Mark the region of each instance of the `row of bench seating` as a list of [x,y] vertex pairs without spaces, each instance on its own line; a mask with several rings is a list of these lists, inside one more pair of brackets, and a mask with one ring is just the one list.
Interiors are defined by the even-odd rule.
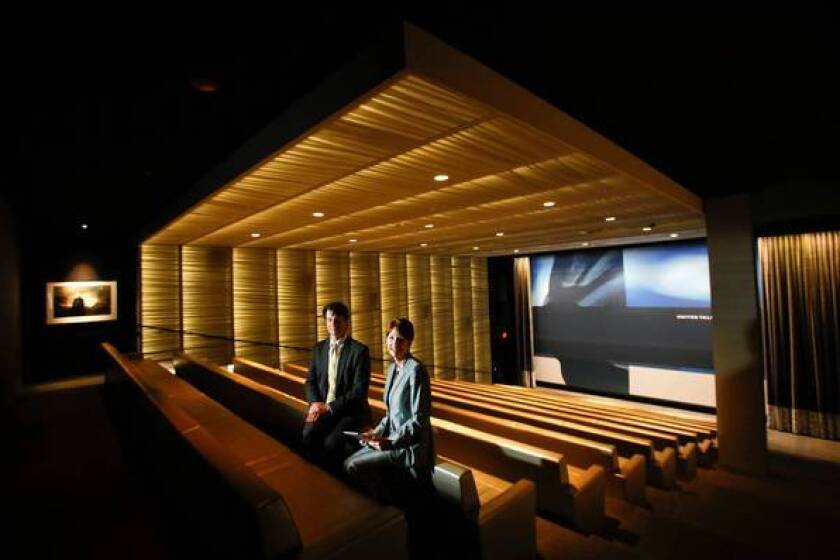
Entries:
[[[564,519],[583,531],[593,531],[601,527],[604,518],[605,466],[614,469],[617,462],[614,448],[598,444],[590,444],[588,453],[598,462],[593,461],[584,468],[569,465],[564,455],[556,450],[529,444],[482,428],[495,427],[481,425],[481,415],[473,414],[479,421],[471,424],[463,422],[463,418],[457,415],[442,417],[440,407],[433,400],[431,421],[435,436],[436,450],[443,456],[456,460],[478,470],[487,471],[510,481],[526,478],[535,481],[537,489],[537,509],[543,513]],[[236,360],[234,366],[237,372],[251,380],[302,400],[305,396],[305,378],[272,369],[247,360]],[[375,423],[385,414],[380,392],[376,393],[369,399]],[[644,467],[642,463],[635,473],[642,477],[640,487],[644,486]],[[196,364],[202,360],[189,359]],[[214,367],[203,362],[205,368]]]
[[455,381],[434,381],[442,387],[448,387],[461,391],[472,391],[492,395],[497,398],[523,403],[550,411],[555,410],[574,414],[579,422],[590,422],[595,423],[606,419],[629,429],[643,429],[675,435],[680,445],[695,443],[700,461],[712,461],[717,431],[714,423],[668,413],[643,410],[586,400],[568,393],[550,392],[544,389],[537,390],[505,385],[479,385]]
[[[648,482],[664,488],[674,487],[675,473],[671,465],[673,453],[680,474],[685,478],[694,478],[698,464],[709,465],[714,460],[716,431],[713,424],[646,411],[634,415],[632,409],[611,410],[608,405],[588,407],[578,400],[564,398],[562,394],[538,392],[524,388],[499,385],[487,385],[455,381],[432,380],[433,397],[442,402],[455,399],[457,405],[498,417],[503,417],[535,426],[616,445],[620,455],[627,459],[641,453],[647,460]],[[371,387],[384,386],[385,378],[379,374],[372,374]],[[302,366],[288,365],[286,369],[302,374],[306,371]],[[649,440],[651,448],[640,440]]]
[[[271,542],[278,535],[293,534],[282,548],[259,546],[254,557],[276,557],[292,551],[295,556],[309,557],[405,555],[405,523],[398,511],[374,503],[291,451],[301,446],[300,436],[307,403],[205,363],[184,359],[177,361],[178,378],[151,361],[130,361],[107,346],[121,374],[110,376],[109,386],[133,386],[135,393],[146,395],[140,408],[150,412],[138,428],[142,433],[150,415],[183,439],[201,433],[217,442],[213,452],[201,449],[198,454],[210,470],[239,469],[241,475],[263,490],[262,499],[244,505],[245,530],[235,539],[224,525],[214,537],[236,541],[236,556],[250,556],[237,551],[245,542]],[[534,483],[524,479],[512,484],[453,462],[439,462],[433,476],[439,495],[451,505],[440,512],[448,522],[439,527],[449,533],[442,556],[496,558],[533,558],[536,550]],[[204,494],[205,501],[220,493],[238,496],[244,488],[226,479],[227,483],[202,487],[196,494]],[[266,519],[252,512],[269,503],[285,504],[286,519]],[[394,515],[399,529],[386,534],[375,526],[377,516],[366,510]],[[178,468],[181,459],[175,454],[171,468]],[[189,418],[181,425],[176,422],[177,417]]]
[[[439,460],[434,479],[439,495],[455,505],[462,527],[459,536],[474,535],[464,550],[478,551],[485,557],[516,557],[518,552],[505,548],[512,530],[526,537],[517,542],[535,543],[532,502],[529,523],[523,523],[528,507],[523,490],[524,478],[535,482],[537,508],[541,513],[567,520],[584,531],[597,530],[603,522],[605,487],[633,502],[645,502],[645,483],[652,483],[666,488],[674,485],[677,464],[683,476],[693,476],[698,461],[708,461],[713,452],[716,429],[712,423],[609,406],[587,406],[578,399],[517,387],[432,380],[433,405],[432,420]],[[300,448],[300,435],[306,408],[304,384],[305,367],[289,366],[285,372],[243,359],[235,359],[235,373],[204,361],[185,356],[176,361],[176,372],[183,378],[251,424],[294,449]],[[384,377],[374,374],[371,379],[370,401],[376,421],[385,413],[382,397]],[[141,368],[150,369],[152,362],[139,362]]]
[[130,410],[136,432],[154,446],[157,459],[175,486],[185,493],[177,498],[201,504],[189,513],[203,519],[213,529],[195,537],[196,544],[212,535],[210,549],[221,556],[252,558],[321,558],[390,556],[407,559],[405,518],[399,510],[382,505],[354,490],[302,459],[287,446],[268,436],[156,363],[145,360],[128,360],[109,345],[103,345],[116,366],[106,376],[107,393]]
[[[470,470],[446,457],[440,456],[434,472],[435,487],[440,497],[457,508],[464,520],[472,524],[471,533],[477,534],[483,558],[502,558],[521,557],[525,553],[535,552],[534,484],[521,477],[513,484],[474,469]],[[287,394],[200,359],[184,355],[173,361],[176,374],[192,384],[201,391],[264,431],[281,439],[289,438],[293,445],[301,446],[300,435],[308,406],[299,394]],[[463,445],[469,440],[469,430],[447,424],[441,428],[442,441],[447,449],[455,443]],[[528,474],[538,481],[551,471],[558,457],[546,456]],[[515,536],[518,543],[515,551],[510,550],[510,536]],[[529,449],[520,445],[519,453],[528,453]],[[497,453],[507,451],[518,451],[515,449],[499,449]]]
[[[621,456],[614,441],[608,441],[607,432],[603,431],[604,441],[597,441],[588,430],[566,432],[557,430],[558,426],[540,427],[527,422],[536,419],[513,413],[505,417],[495,414],[503,411],[500,407],[481,408],[468,399],[443,399],[432,381],[432,416],[454,422],[524,443],[562,455],[572,476],[595,466],[602,468],[609,478],[611,492],[637,504],[645,503],[646,466],[648,461],[645,455],[653,456],[654,452],[649,442],[616,434],[627,445],[636,444],[636,453]],[[293,386],[284,385],[284,390],[302,390],[303,378],[301,369],[293,368],[299,375],[286,371],[281,374],[278,370],[247,360],[236,358],[233,365],[245,375],[259,375],[262,382],[270,383],[272,379],[290,381]],[[381,404],[384,381],[375,377],[371,381],[369,402]],[[675,467],[672,454],[665,453],[664,484],[670,486],[673,482]]]
[[[452,381],[432,380],[433,415],[562,453],[570,465],[581,466],[590,465],[594,459],[585,452],[595,442],[614,445],[618,454],[618,470],[605,465],[605,470],[612,475],[613,487],[622,489],[624,497],[635,502],[644,502],[644,483],[634,471],[642,457],[647,468],[647,482],[665,488],[674,487],[676,480],[676,466],[683,478],[694,478],[698,464],[707,465],[713,461],[715,430],[713,423],[645,411],[635,414],[633,409],[610,410],[606,404],[587,410],[581,401],[523,388]],[[236,359],[235,367],[246,373],[250,370],[263,370],[262,381],[267,382],[277,378],[278,370],[248,360]],[[374,373],[371,377],[371,398],[380,398],[385,378]],[[294,381],[299,383],[306,371],[305,367],[289,364],[284,375],[295,377]]]

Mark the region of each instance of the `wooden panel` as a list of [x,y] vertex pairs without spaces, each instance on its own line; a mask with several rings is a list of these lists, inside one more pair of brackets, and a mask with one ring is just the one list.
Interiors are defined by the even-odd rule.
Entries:
[[318,316],[315,294],[315,254],[310,251],[278,250],[276,255],[277,267],[278,330],[281,347],[280,352],[281,364],[290,363],[308,365],[312,347],[317,339],[316,320]]
[[275,367],[279,365],[277,311],[276,251],[267,249],[235,248],[233,252],[233,293],[235,353],[239,356]]
[[[140,319],[141,353],[153,359],[169,358],[175,352],[180,351],[181,345],[180,284],[180,272],[179,268],[180,250],[179,246],[152,245],[145,244],[141,246],[141,278]],[[155,330],[157,328],[169,330]]]
[[433,256],[431,260],[431,284],[433,327],[434,353],[434,370],[429,372],[439,379],[454,379],[455,375],[454,368],[455,364],[454,343],[452,334],[453,318],[451,259],[447,257]]
[[472,313],[471,257],[452,257],[453,315],[453,326],[455,353],[456,379],[474,381],[473,318]]
[[408,286],[408,317],[415,326],[415,339],[412,348],[412,352],[415,356],[426,364],[432,365],[434,360],[433,319],[431,309],[430,259],[428,255],[407,254],[406,263]]
[[487,270],[487,259],[483,257],[472,257],[471,263],[472,303],[473,325],[473,338],[475,381],[481,383],[492,383],[489,313],[489,296]]
[[383,344],[383,333],[380,303],[380,278],[379,255],[375,253],[350,253],[350,300],[352,336],[369,347],[373,370],[380,371],[382,365],[380,361]]
[[[315,255],[316,277],[316,299],[318,314],[326,304],[335,301],[340,301],[350,306],[350,287],[349,254],[345,252],[317,251]],[[319,319],[317,323],[318,339],[323,339],[329,337],[324,321]]]
[[232,295],[232,252],[231,248],[183,246],[182,251],[182,284],[184,340],[184,351],[220,364],[230,363],[233,354]]
[[[380,267],[381,319],[383,335],[391,320],[403,317],[408,317],[409,313],[408,304],[406,255],[400,254],[383,253],[379,255]],[[390,363],[391,359],[383,342],[383,367],[387,367]]]

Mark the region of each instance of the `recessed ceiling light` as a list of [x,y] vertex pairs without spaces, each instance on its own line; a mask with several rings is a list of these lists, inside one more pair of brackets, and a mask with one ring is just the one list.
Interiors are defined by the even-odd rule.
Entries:
[[425,228],[430,229],[435,227],[434,224],[430,223],[424,225]]
[[81,224],[81,229],[85,230],[88,229],[88,224],[83,224],[85,223]]
[[312,213],[312,216],[316,218],[321,218],[325,216],[326,215],[322,212],[318,211]]
[[519,249],[514,249],[514,253],[519,253]]
[[477,251],[479,250],[479,246],[473,246],[473,251]]
[[557,204],[556,203],[555,201],[547,201],[543,203],[544,208],[545,207],[553,207]]
[[586,247],[589,246],[589,242],[584,242],[583,241],[582,246]]
[[428,243],[421,243],[420,246],[423,247],[427,247],[428,245]]
[[614,216],[608,216],[610,217],[606,217],[605,220],[607,222],[611,222],[616,220],[616,217]]
[[497,232],[495,235],[498,237],[500,237],[504,236],[504,232]]
[[350,243],[356,243],[358,240],[354,238],[349,240]]
[[651,231],[653,228],[650,226],[644,226],[643,228],[642,226],[642,231],[647,232]]
[[437,182],[444,182],[448,180],[449,176],[445,174],[438,174],[434,176],[434,180]]
[[679,237],[679,234],[677,233],[671,233],[670,236],[671,238],[675,238]]
[[253,238],[260,238],[261,236],[261,234],[257,232],[254,232],[249,235]]

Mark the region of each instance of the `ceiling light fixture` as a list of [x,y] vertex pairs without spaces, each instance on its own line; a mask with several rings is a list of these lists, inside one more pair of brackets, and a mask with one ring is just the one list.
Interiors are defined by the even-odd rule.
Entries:
[[312,213],[312,216],[316,218],[321,218],[325,216],[326,215],[322,212],[318,211]]
[[549,207],[547,208],[554,207],[556,204],[556,202],[552,201],[547,201],[543,203],[544,208],[545,207]]
[[642,226],[642,231],[647,232],[651,231],[653,228],[650,226],[644,226],[643,228]]
[[83,223],[82,225],[81,223],[81,229],[85,230],[88,229],[88,224]]
[[428,243],[421,243],[420,246],[423,247],[427,247],[428,245]]
[[608,216],[610,217],[606,217],[605,220],[607,222],[611,222],[616,221],[616,217],[614,216]]
[[358,240],[354,238],[355,239],[350,239],[349,242],[352,243],[356,243]]
[[495,235],[498,237],[500,237],[504,236],[504,232],[497,232]]
[[584,242],[583,241],[582,246],[586,247],[589,246],[589,242]]
[[479,246],[473,246],[473,251],[477,251],[479,250]]
[[254,232],[250,234],[251,237],[256,239],[261,237],[261,234],[257,232]]
[[438,174],[434,176],[434,180],[437,182],[444,182],[448,180],[449,176],[445,174]]
[[677,233],[671,233],[670,236],[671,238],[675,238],[679,237],[679,234]]
[[435,227],[434,224],[430,223],[427,224],[426,223],[424,227],[427,229],[430,229]]
[[514,249],[514,253],[519,253],[519,249]]

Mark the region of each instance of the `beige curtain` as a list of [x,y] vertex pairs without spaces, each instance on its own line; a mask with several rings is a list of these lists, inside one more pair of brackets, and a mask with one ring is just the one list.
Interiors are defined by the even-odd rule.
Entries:
[[514,291],[516,319],[517,361],[519,367],[521,383],[525,386],[535,386],[535,381],[533,377],[533,350],[530,287],[531,282],[530,273],[530,257],[519,257],[514,260]]
[[759,238],[762,325],[767,389],[769,428],[827,439],[840,439],[840,299],[840,231]]

